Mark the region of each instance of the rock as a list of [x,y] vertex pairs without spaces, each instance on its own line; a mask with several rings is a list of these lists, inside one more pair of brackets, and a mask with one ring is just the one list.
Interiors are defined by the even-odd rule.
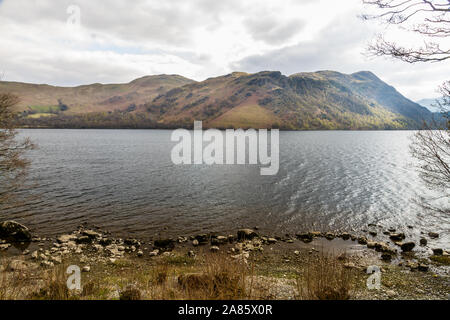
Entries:
[[99,244],[106,247],[107,246],[111,245],[113,241],[111,240],[113,239],[106,238],[102,238],[99,240]]
[[345,240],[349,240],[351,237],[352,236],[348,233],[342,233],[341,236],[342,239]]
[[14,221],[7,221],[0,223],[0,238],[9,240],[15,242],[31,242],[32,238],[32,236],[28,228],[25,226],[21,224]]
[[273,244],[277,243],[277,240],[274,238],[268,238],[267,241],[269,244]]
[[90,272],[91,271],[91,267],[89,266],[85,266],[82,268],[82,272]]
[[439,248],[435,248],[437,249],[432,249],[434,255],[437,256],[442,256],[444,252],[443,249]]
[[61,264],[62,262],[62,261],[61,257],[52,256],[51,258],[50,256],[50,259],[53,263],[57,264]]
[[218,236],[216,237],[211,237],[211,245],[213,245],[215,246],[224,244],[228,242],[228,238],[223,236]]
[[101,236],[101,234],[95,231],[91,230],[84,230],[82,233],[83,236],[86,236],[93,240],[97,238],[100,238]]
[[235,239],[234,235],[228,235],[228,239],[229,243],[233,243]]
[[88,244],[92,243],[92,238],[91,238],[88,236],[81,236],[77,238],[76,241],[77,244]]
[[314,235],[313,237],[312,233],[305,233],[301,234],[297,234],[296,236],[297,238],[305,243],[308,243],[313,241]]
[[298,251],[294,251],[294,253],[296,256],[300,255],[300,252]]
[[367,243],[367,247],[371,249],[373,249],[377,247],[377,242],[368,241]]
[[378,236],[377,235],[377,232],[373,231],[370,231],[369,234],[370,235],[374,237]]
[[64,234],[66,235],[61,235],[58,237],[57,238],[57,242],[61,244],[66,243],[68,243],[70,241],[76,241],[77,238],[76,235],[70,234]]
[[12,246],[9,244],[1,244],[0,247],[0,251],[4,251],[8,249],[8,248]]
[[412,271],[417,270],[419,265],[416,263],[408,261],[409,262],[406,262],[405,266],[411,269]]
[[175,241],[172,239],[160,239],[162,240],[158,240],[154,241],[154,247],[161,250],[162,251],[172,251],[175,247]]
[[427,243],[427,239],[423,238],[421,238],[420,241],[420,245],[422,246],[426,246],[428,242]]
[[334,234],[330,232],[329,232],[325,234],[325,237],[326,239],[331,241],[332,240],[335,238],[335,234]]
[[381,259],[384,261],[391,261],[392,259],[392,255],[388,253],[384,253],[381,255]]
[[31,255],[31,258],[35,260],[37,260],[39,255],[38,251],[34,251]]
[[360,237],[357,239],[359,244],[364,245],[366,245],[368,242],[366,238],[364,237]]
[[157,250],[153,250],[153,251],[149,253],[150,257],[153,257],[158,256],[159,252],[159,250],[155,249]]
[[142,250],[140,250],[137,252],[137,256],[139,257],[142,257],[144,254]]
[[187,255],[187,256],[192,258],[196,256],[194,250],[193,252],[192,250],[188,252]]
[[141,293],[139,289],[138,289],[133,285],[129,285],[125,290],[120,293],[120,300],[129,301],[134,301],[141,300]]
[[196,239],[195,238],[192,242],[192,245],[195,247],[199,246],[199,241]]
[[240,261],[246,264],[247,264],[247,261],[249,257],[249,253],[247,252],[242,252],[242,253],[237,255],[231,256],[232,259]]
[[418,268],[419,271],[424,272],[428,272],[429,268],[429,266],[421,263],[419,263]]
[[389,298],[394,298],[398,295],[397,294],[395,291],[391,290],[387,290],[386,293],[387,294]]
[[404,240],[406,238],[404,233],[392,233],[391,232],[390,237],[391,240],[396,242]]
[[250,229],[242,229],[238,231],[237,236],[238,240],[240,241],[247,240],[251,240],[256,237],[258,237],[258,234],[252,230]]
[[204,245],[208,243],[209,242],[209,238],[211,238],[206,234],[198,234],[200,235],[196,235],[195,238],[199,243],[200,244]]
[[429,231],[428,236],[433,239],[439,238],[439,234],[434,232],[430,232]]
[[212,246],[210,249],[211,252],[217,252],[221,249],[217,246]]
[[407,252],[412,251],[415,246],[415,243],[413,242],[406,242],[401,245],[401,248],[403,252]]
[[141,244],[140,243],[137,239],[127,238],[129,239],[124,240],[124,244],[128,246],[140,247]]

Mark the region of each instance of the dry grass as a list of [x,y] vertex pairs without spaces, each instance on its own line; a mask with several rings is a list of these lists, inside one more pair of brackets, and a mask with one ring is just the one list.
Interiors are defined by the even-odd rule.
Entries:
[[307,300],[346,300],[350,299],[352,290],[354,288],[355,278],[355,272],[345,267],[342,261],[333,255],[321,252],[323,253],[309,259],[311,260],[306,262],[304,271],[297,279],[297,288],[300,299]]
[[257,275],[255,265],[235,260],[225,253],[214,254],[207,252],[194,259],[183,256],[158,257],[148,261],[123,259],[113,264],[99,265],[89,273],[82,273],[82,289],[77,291],[68,291],[67,282],[66,265],[60,265],[50,269],[38,269],[32,272],[0,272],[0,299],[14,300],[27,299],[50,300],[91,299],[102,300],[112,299],[135,300],[228,300],[298,298],[296,299],[321,300],[330,299],[334,300],[349,299],[354,280],[352,271],[344,267],[342,261],[331,255],[321,254],[301,263],[298,267],[300,277],[291,280]]

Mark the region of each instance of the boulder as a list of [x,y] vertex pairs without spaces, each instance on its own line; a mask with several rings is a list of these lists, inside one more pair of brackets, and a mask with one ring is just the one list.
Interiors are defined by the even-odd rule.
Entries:
[[342,239],[345,240],[349,240],[351,236],[349,233],[342,233],[341,236]]
[[308,243],[313,241],[314,235],[313,237],[312,233],[305,233],[301,234],[297,234],[296,236],[297,238],[305,243]]
[[418,270],[422,272],[427,272],[429,270],[429,266],[424,264],[419,263],[418,266]]
[[197,240],[199,244],[205,245],[206,244],[209,242],[209,238],[211,238],[206,234],[200,234],[195,236],[195,240]]
[[413,242],[406,242],[401,245],[401,248],[403,252],[408,252],[412,251],[415,246],[415,243]]
[[172,239],[162,239],[158,240],[155,240],[154,243],[154,247],[163,251],[171,251],[174,249],[175,245],[175,241]]
[[251,229],[242,229],[238,231],[237,236],[239,241],[247,240],[251,240],[256,237],[258,237],[258,234],[254,231]]
[[57,242],[61,244],[66,243],[68,243],[70,241],[75,241],[77,239],[76,235],[70,234],[64,234],[66,235],[61,235],[57,237]]
[[363,237],[359,237],[357,240],[359,244],[364,245],[366,245],[368,243],[367,238]]
[[428,242],[427,243],[427,239],[423,238],[421,238],[420,241],[420,245],[422,246],[426,246]]
[[215,252],[214,253],[219,251],[220,250],[218,246],[212,246],[210,249],[211,252]]
[[100,238],[101,236],[101,234],[92,230],[84,230],[82,233],[83,236],[86,236],[93,240],[97,238]]
[[442,256],[444,252],[443,249],[439,248],[435,248],[437,249],[432,249],[434,255],[437,256]]
[[405,234],[403,233],[391,233],[390,235],[390,239],[395,242],[397,242],[401,241],[405,239]]
[[21,224],[14,221],[7,221],[0,223],[0,238],[9,240],[13,242],[31,242],[32,238],[32,236],[28,228],[25,226]]
[[381,255],[381,259],[384,261],[391,261],[392,259],[392,255],[388,253],[384,253]]
[[88,244],[92,243],[92,241],[93,239],[88,236],[84,235],[82,236],[81,236],[76,239],[76,243],[79,244]]
[[439,238],[439,234],[434,232],[430,232],[429,231],[428,236],[433,239]]

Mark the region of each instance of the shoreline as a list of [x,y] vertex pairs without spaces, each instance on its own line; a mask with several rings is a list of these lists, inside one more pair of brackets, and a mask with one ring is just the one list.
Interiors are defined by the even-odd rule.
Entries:
[[[231,235],[202,234],[172,238],[162,238],[146,241],[136,238],[116,238],[107,231],[83,225],[69,234],[62,234],[55,238],[41,238],[30,235],[29,242],[10,242],[2,241],[0,253],[3,268],[0,273],[23,272],[33,272],[44,273],[75,263],[90,278],[105,278],[104,269],[111,275],[117,274],[118,279],[126,280],[129,275],[122,275],[123,265],[153,270],[161,267],[170,266],[179,278],[187,273],[186,268],[196,271],[202,270],[206,261],[220,257],[232,264],[236,262],[255,268],[257,277],[267,277],[285,287],[289,286],[292,294],[276,293],[275,299],[295,299],[293,280],[302,268],[309,268],[316,263],[311,260],[332,256],[342,268],[356,273],[354,280],[359,279],[359,289],[352,294],[352,299],[369,299],[371,294],[380,299],[401,298],[414,293],[417,286],[411,286],[410,291],[391,293],[387,284],[382,282],[384,288],[375,292],[365,290],[361,282],[368,277],[366,269],[370,266],[379,266],[383,276],[408,282],[419,281],[423,287],[432,286],[426,291],[437,299],[446,299],[442,293],[442,286],[448,286],[449,276],[449,252],[435,247],[435,254],[425,257],[415,254],[411,239],[405,239],[402,233],[395,233],[394,229],[384,231],[389,240],[385,242],[373,240],[374,231],[368,231],[367,236],[359,236],[345,232],[337,233],[310,232],[272,237],[267,237],[253,229],[241,229]],[[23,230],[26,235],[27,227],[17,224],[15,230]],[[431,234],[422,239],[440,236]],[[420,295],[414,298],[426,299]],[[392,240],[398,243],[392,246]]]

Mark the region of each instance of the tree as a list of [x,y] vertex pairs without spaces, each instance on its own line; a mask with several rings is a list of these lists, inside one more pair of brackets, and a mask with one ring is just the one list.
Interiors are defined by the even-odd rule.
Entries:
[[35,147],[29,139],[17,140],[17,131],[15,128],[15,114],[11,108],[19,101],[16,96],[6,93],[0,93],[0,208],[4,207],[16,199],[16,192],[24,185],[29,161],[24,157],[24,153],[29,150]]
[[[404,46],[396,42],[387,40],[384,35],[379,35],[374,43],[369,46],[368,50],[370,54],[377,56],[386,56],[410,63],[437,62],[443,62],[450,61],[450,48],[444,45],[450,46],[450,0],[362,0],[369,7],[374,8],[376,13],[362,15],[363,20],[380,20],[385,24],[398,26],[405,30],[421,37],[424,44],[419,47]],[[442,116],[440,122],[434,120],[430,123],[424,122],[424,128],[416,133],[410,147],[411,153],[418,161],[417,167],[421,178],[428,188],[439,191],[442,196],[431,199],[421,198],[423,206],[436,211],[450,213],[450,208],[441,206],[434,206],[433,200],[450,198],[449,190],[450,186],[450,81],[446,81],[439,90],[443,97],[435,103],[440,107]]]
[[379,20],[388,25],[392,25],[401,26],[402,29],[422,36],[424,42],[423,46],[415,48],[401,45],[396,42],[387,40],[384,35],[379,35],[374,43],[369,46],[368,52],[376,56],[389,56],[409,63],[424,62],[438,62],[450,59],[450,47],[443,47],[443,39],[450,37],[450,0],[363,0],[363,3],[374,8],[376,13],[362,15],[363,20]]

